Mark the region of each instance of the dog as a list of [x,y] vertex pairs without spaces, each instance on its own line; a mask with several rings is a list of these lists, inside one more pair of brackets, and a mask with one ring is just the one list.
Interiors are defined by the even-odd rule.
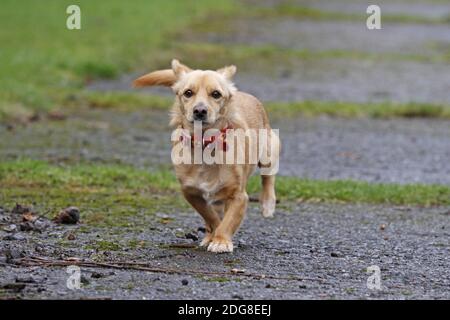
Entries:
[[[199,246],[206,247],[208,251],[218,253],[233,252],[233,237],[243,220],[249,200],[246,190],[248,180],[258,165],[261,169],[262,190],[259,198],[263,217],[273,217],[276,202],[275,185],[275,173],[273,169],[278,167],[278,156],[280,148],[279,136],[270,126],[267,114],[261,102],[252,95],[238,91],[232,80],[237,70],[234,65],[224,67],[215,71],[211,70],[194,70],[174,59],[171,64],[171,69],[160,70],[144,75],[133,81],[134,87],[155,86],[171,87],[175,95],[175,101],[170,112],[170,125],[186,133],[178,139],[173,139],[173,151],[187,140],[189,150],[193,149],[195,144],[200,145],[200,150],[208,149],[215,141],[215,148],[219,143],[223,148],[217,148],[216,152],[228,153],[225,143],[228,139],[228,131],[237,129],[248,130],[265,130],[269,133],[264,143],[259,144],[260,136],[248,135],[239,150],[244,152],[247,158],[253,155],[250,145],[257,145],[256,163],[248,161],[239,164],[234,156],[232,164],[180,163],[174,164],[176,176],[181,185],[181,190],[185,198],[190,204],[205,220],[205,236]],[[219,133],[211,139],[197,139],[195,133],[195,124],[201,124],[201,134],[211,129]],[[261,156],[265,152],[270,155],[269,162],[262,163]]]

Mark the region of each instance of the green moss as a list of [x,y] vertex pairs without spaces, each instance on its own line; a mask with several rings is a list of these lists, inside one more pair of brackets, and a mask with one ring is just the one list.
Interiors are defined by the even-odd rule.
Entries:
[[127,246],[127,247],[133,249],[144,248],[148,245],[147,244],[145,241],[136,239],[132,239],[128,241]]
[[[343,180],[321,181],[295,178],[291,177],[279,177],[277,183],[277,194],[283,198],[287,199],[319,202],[326,201],[349,203],[365,203],[380,204],[403,205],[422,205],[426,206],[437,205],[446,205],[450,204],[450,188],[444,185],[396,184],[382,184],[348,180]],[[258,179],[250,179],[248,190],[252,193],[256,192],[260,189]]]
[[[146,171],[123,165],[82,164],[71,166],[63,166],[51,165],[42,161],[20,160],[0,163],[0,201],[3,205],[12,206],[17,202],[25,204],[36,203],[44,215],[52,216],[62,208],[72,205],[78,205],[83,213],[82,218],[86,224],[131,227],[140,224],[131,218],[158,212],[165,212],[180,208],[188,208],[186,203],[179,194],[179,187],[171,170],[163,170],[150,173]],[[450,205],[450,187],[444,185],[398,184],[374,184],[365,182],[348,180],[335,180],[329,181],[311,180],[292,177],[277,177],[277,194],[281,199],[301,201],[386,204],[399,205]],[[260,190],[259,176],[254,176],[249,181],[248,192],[252,194]],[[164,221],[160,223],[170,223],[170,221]]]
[[321,115],[325,114],[330,116],[350,118],[359,117],[382,118],[393,118],[397,117],[408,118],[443,118],[450,119],[450,106],[444,105],[438,105],[423,103],[408,103],[404,104],[388,103],[356,103],[315,101],[306,101],[302,102],[283,103],[277,102],[266,103],[266,107],[270,115],[277,116],[277,114],[281,114],[313,116]]
[[92,249],[98,251],[117,251],[121,250],[121,246],[118,244],[117,243],[105,240],[98,240],[91,244],[86,246],[86,249]]

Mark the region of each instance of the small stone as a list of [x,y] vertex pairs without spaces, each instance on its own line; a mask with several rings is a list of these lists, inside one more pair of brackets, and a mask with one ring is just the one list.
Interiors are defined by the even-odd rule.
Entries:
[[24,258],[24,253],[22,250],[16,249],[8,249],[5,251],[5,255],[7,259],[8,264],[9,263],[14,261],[13,260],[22,258],[23,256]]
[[200,227],[196,230],[199,232],[206,233],[206,228],[204,227]]
[[21,231],[26,231],[24,232],[33,231],[35,230],[35,227],[33,223],[29,221],[25,222],[24,222],[19,225]]
[[91,278],[93,278],[97,279],[105,277],[105,275],[101,273],[97,272],[93,272],[91,275]]
[[336,252],[332,252],[330,253],[331,257],[340,257],[340,254]]
[[62,210],[53,220],[53,221],[57,223],[68,224],[75,224],[79,222],[80,216],[80,210],[76,207],[72,206]]
[[186,233],[185,235],[186,239],[190,239],[194,241],[198,241],[198,236],[193,233]]
[[81,283],[85,285],[89,285],[90,283],[90,282],[85,276],[81,276],[80,281]]
[[16,205],[12,210],[11,212],[14,214],[23,214],[27,213],[32,212],[31,208],[29,207],[23,206],[17,203],[16,204]]
[[43,245],[39,245],[39,244],[35,246],[34,250],[39,253],[45,252],[45,247]]
[[70,233],[67,237],[68,240],[72,241],[76,239],[76,236],[72,233]]
[[15,280],[17,284],[18,283],[36,283],[36,279],[31,276],[27,275],[29,276],[16,276]]
[[300,287],[298,288],[305,289],[307,288],[307,286],[303,284],[298,286]]
[[232,296],[232,300],[233,299],[243,300],[243,297],[237,294],[233,294]]
[[17,226],[15,224],[11,224],[9,225],[2,228],[2,229],[7,232],[13,232],[17,231]]
[[3,240],[8,241],[20,241],[25,240],[25,237],[18,233],[16,233],[14,234],[8,235],[3,238]]
[[185,238],[185,234],[182,229],[179,229],[179,228],[175,230],[175,236],[178,238]]
[[185,286],[189,284],[187,283],[189,283],[187,279],[183,279],[181,282],[183,286],[184,285]]
[[266,283],[265,288],[272,288],[271,284],[267,284]]
[[2,286],[2,288],[7,290],[11,290],[15,292],[19,292],[23,290],[26,286],[26,284],[22,283],[10,283]]
[[381,224],[380,226],[380,230],[383,231],[386,229],[386,224]]

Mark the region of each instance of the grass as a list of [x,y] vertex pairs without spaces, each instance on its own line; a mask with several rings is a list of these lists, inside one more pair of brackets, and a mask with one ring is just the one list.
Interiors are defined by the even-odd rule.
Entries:
[[[379,55],[363,52],[340,50],[329,50],[317,52],[306,50],[295,50],[271,46],[221,45],[182,40],[186,34],[211,30],[228,30],[232,18],[237,16],[272,15],[282,17],[289,15],[297,18],[318,19],[361,19],[359,15],[336,13],[307,8],[286,3],[277,5],[272,10],[259,9],[249,12],[245,6],[237,6],[234,1],[220,0],[216,1],[202,0],[171,1],[155,0],[135,0],[131,6],[120,0],[111,0],[106,4],[99,1],[80,0],[76,3],[81,7],[82,19],[82,30],[66,30],[65,23],[67,16],[65,9],[71,2],[67,0],[49,0],[42,4],[33,0],[22,1],[4,0],[0,14],[0,41],[9,45],[1,47],[0,58],[2,71],[0,75],[0,119],[30,118],[36,113],[73,106],[77,108],[81,106],[122,108],[126,109],[135,106],[142,106],[154,108],[166,108],[170,103],[169,99],[133,93],[121,93],[89,92],[84,89],[85,85],[96,79],[109,79],[143,66],[149,69],[167,67],[171,58],[175,56],[192,65],[203,68],[212,68],[231,63],[237,64],[241,70],[271,72],[271,66],[283,60],[288,68],[303,60],[334,58],[357,59],[401,59],[448,62],[448,54],[426,56],[402,54],[387,54]],[[314,115],[323,113],[339,116],[366,115],[378,117],[403,116],[417,116],[448,117],[449,112],[440,106],[410,104],[391,107],[387,104],[365,106],[361,105],[341,103],[337,109],[334,103],[305,102],[288,104],[278,103],[273,110],[300,110],[303,114]],[[394,17],[383,14],[383,21],[420,22],[417,17]],[[212,13],[217,19],[204,19]],[[421,22],[436,23],[436,20]]]
[[[274,118],[287,115],[294,116],[302,116],[313,117],[323,115],[327,115],[332,117],[351,118],[373,118],[378,119],[401,118],[433,118],[450,119],[450,106],[427,103],[393,103],[389,102],[371,103],[361,103],[330,101],[303,101],[301,102],[268,102],[264,104],[270,116]],[[77,100],[74,106],[81,103],[92,108],[112,109],[120,111],[132,111],[146,108],[164,110],[168,110],[173,102],[173,98],[145,94],[122,92],[84,92],[73,98]],[[68,102],[66,106],[70,106],[73,102]]]
[[86,83],[98,78],[111,78],[140,66],[155,66],[155,62],[164,59],[168,64],[171,57],[165,56],[165,49],[170,46],[171,40],[167,34],[186,27],[190,22],[200,19],[210,10],[217,12],[226,12],[232,10],[234,1],[220,0],[216,1],[200,0],[167,1],[161,0],[136,0],[131,4],[121,0],[99,1],[80,0],[75,3],[81,7],[81,30],[67,30],[66,25],[66,7],[74,2],[67,0],[48,0],[44,2],[29,0],[20,1],[4,0],[1,5],[0,18],[0,40],[3,44],[0,50],[1,71],[0,76],[0,118],[25,116],[33,112],[46,111],[57,106],[62,96],[79,91]]
[[92,165],[62,166],[50,165],[41,161],[22,160],[10,162],[1,162],[0,167],[0,206],[11,208],[17,203],[34,205],[40,213],[50,218],[54,217],[61,209],[70,206],[78,206],[83,213],[83,222],[93,225],[107,226],[140,227],[141,223],[126,218],[135,218],[160,211],[165,212],[171,212],[175,209],[185,206],[185,203],[173,195],[173,191],[177,189],[177,184],[172,175],[167,171],[160,171],[152,173],[143,172],[130,167],[115,165]]
[[450,106],[422,103],[411,103],[399,104],[387,102],[381,103],[361,103],[314,101],[305,101],[303,102],[295,102],[285,103],[275,102],[267,103],[266,107],[270,114],[276,116],[277,114],[288,115],[296,115],[300,114],[308,116],[327,115],[335,117],[353,118],[357,117],[380,118],[384,119],[389,118],[439,118],[450,119]]
[[173,56],[178,52],[184,52],[186,58],[182,61],[186,64],[205,69],[215,69],[224,65],[233,64],[237,65],[239,70],[270,74],[273,74],[276,66],[280,66],[280,61],[284,62],[282,66],[295,68],[302,61],[312,62],[324,59],[348,59],[374,61],[383,61],[387,60],[400,61],[412,61],[430,63],[442,63],[446,64],[450,62],[447,48],[435,47],[439,53],[430,55],[426,55],[406,53],[376,53],[364,51],[336,49],[322,50],[297,49],[293,48],[280,47],[272,45],[254,45],[232,44],[223,45],[198,41],[194,41],[179,40],[181,41],[173,46]]
[[[26,203],[36,203],[43,206],[47,211],[52,212],[65,206],[74,205],[81,206],[88,214],[88,221],[95,223],[112,223],[114,217],[125,215],[127,216],[160,210],[172,210],[186,205],[179,195],[179,186],[171,170],[164,169],[151,172],[124,165],[111,165],[81,164],[70,166],[52,165],[42,161],[28,160],[18,160],[0,163],[0,203],[12,206],[15,202]],[[332,202],[427,206],[438,205],[450,205],[450,187],[441,185],[428,185],[412,184],[408,185],[392,184],[375,184],[349,180],[321,181],[287,177],[279,177],[277,181],[277,194],[283,200],[294,201]],[[260,190],[259,178],[255,176],[249,181],[248,192],[252,195]]]

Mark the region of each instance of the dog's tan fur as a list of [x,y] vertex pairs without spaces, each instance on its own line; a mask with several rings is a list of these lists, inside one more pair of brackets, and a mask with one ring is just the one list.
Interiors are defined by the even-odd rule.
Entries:
[[[271,130],[267,115],[262,104],[253,96],[237,90],[232,82],[232,78],[236,71],[236,66],[230,66],[214,71],[193,70],[173,59],[171,69],[155,71],[136,79],[134,83],[136,87],[159,85],[171,86],[176,96],[171,112],[171,119],[170,123],[173,127],[187,129],[193,132],[193,108],[200,103],[207,106],[207,118],[203,123],[203,130],[214,128],[220,130],[228,126],[234,129],[264,129]],[[248,179],[257,166],[253,164],[180,164],[175,166],[175,171],[185,198],[204,219],[206,226],[206,234],[200,246],[207,246],[208,251],[215,252],[233,252],[232,238],[240,225],[244,216],[248,202],[246,187]],[[275,182],[275,175],[262,175],[262,192],[260,198],[263,217],[272,217],[274,212],[276,199],[274,186]],[[279,148],[279,140],[277,135],[271,134],[268,139],[273,148]],[[211,93],[216,90],[222,94],[219,99],[212,97]],[[183,94],[189,89],[194,93],[192,97],[187,97]],[[248,156],[248,140],[245,146]]]

